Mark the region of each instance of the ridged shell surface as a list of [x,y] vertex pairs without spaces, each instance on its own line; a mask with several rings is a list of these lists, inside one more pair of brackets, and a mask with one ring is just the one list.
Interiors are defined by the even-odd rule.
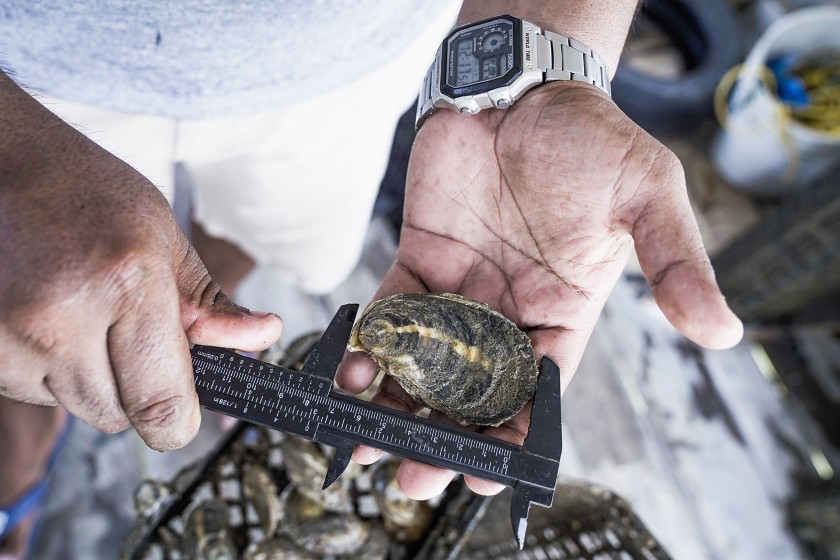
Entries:
[[498,425],[517,413],[532,395],[536,387],[537,370],[530,339],[509,320],[486,305],[458,295],[422,293],[394,295],[371,303],[354,326],[348,348],[353,351],[365,351],[417,401],[430,408],[441,412],[463,424]]

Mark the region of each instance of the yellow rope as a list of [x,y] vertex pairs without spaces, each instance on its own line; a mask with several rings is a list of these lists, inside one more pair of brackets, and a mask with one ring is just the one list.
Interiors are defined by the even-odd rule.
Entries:
[[[788,164],[781,177],[784,182],[792,181],[798,172],[800,164],[799,152],[795,143],[788,132],[788,125],[791,120],[790,112],[784,104],[778,102],[774,104],[776,114],[773,117],[774,127],[788,156]],[[738,64],[726,72],[716,87],[714,95],[714,108],[717,119],[722,128],[729,129],[728,123],[730,110],[728,97],[738,79],[743,65]],[[762,67],[759,77],[762,87],[770,92],[775,91],[776,87],[775,77],[770,69],[766,67]]]
[[808,93],[810,102],[808,106],[801,109],[794,109],[791,113],[793,118],[811,128],[831,136],[840,137],[840,62],[835,62],[829,65],[810,64],[794,69],[793,73],[802,80]]
[[[803,81],[809,97],[809,105],[803,108],[792,108],[776,99],[774,121],[774,126],[788,155],[788,165],[782,176],[783,181],[794,180],[800,165],[800,154],[796,144],[791,137],[788,126],[793,120],[822,134],[840,139],[840,61],[829,65],[821,64],[807,64],[794,69],[793,73]],[[743,65],[737,65],[725,73],[715,89],[714,108],[718,123],[727,130],[730,110],[728,97],[739,77]],[[775,92],[776,84],[774,74],[764,66],[760,74],[761,87],[770,92]],[[732,108],[737,113],[738,107]]]

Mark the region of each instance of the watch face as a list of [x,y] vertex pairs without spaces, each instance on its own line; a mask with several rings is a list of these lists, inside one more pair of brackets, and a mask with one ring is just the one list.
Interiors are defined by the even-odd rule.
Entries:
[[454,97],[487,91],[509,84],[519,75],[521,69],[519,63],[521,48],[517,39],[519,32],[519,21],[513,18],[499,17],[467,27],[455,32],[446,42],[444,47],[445,71],[441,85],[442,92]]

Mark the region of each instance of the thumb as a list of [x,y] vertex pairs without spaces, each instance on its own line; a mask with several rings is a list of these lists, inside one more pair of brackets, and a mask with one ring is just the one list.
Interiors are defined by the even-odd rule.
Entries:
[[221,290],[219,285],[212,280],[206,268],[191,245],[186,243],[186,255],[180,262],[177,272],[182,325],[190,343],[218,346],[246,351],[258,351],[267,348],[279,339],[283,329],[282,319],[274,313],[253,312],[232,302]]
[[266,349],[279,339],[283,329],[282,319],[274,313],[253,312],[235,304],[224,294],[216,288],[216,292],[208,305],[197,307],[182,301],[182,320],[187,337],[191,343],[225,347],[246,351],[258,351]]
[[635,219],[632,231],[641,268],[652,289],[656,302],[671,323],[689,339],[707,348],[722,349],[736,345],[743,335],[743,325],[727,305],[714,277],[714,272],[702,242],[701,235],[687,196],[682,167],[678,161],[665,172],[658,175],[660,184],[651,186],[655,193]]
[[[340,388],[352,394],[359,394],[368,388],[374,381],[380,369],[371,358],[364,353],[347,351],[344,358],[337,371],[335,379]],[[429,291],[426,287],[412,271],[408,269],[406,265],[399,261],[395,261],[386,274],[379,288],[371,300],[375,301],[399,293],[412,293]]]

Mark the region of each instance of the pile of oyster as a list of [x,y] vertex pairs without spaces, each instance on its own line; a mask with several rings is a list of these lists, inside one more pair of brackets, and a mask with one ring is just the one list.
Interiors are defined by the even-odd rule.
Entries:
[[[288,437],[282,442],[286,471],[291,482],[278,494],[267,473],[260,466],[252,466],[245,472],[244,491],[258,513],[266,539],[247,547],[244,558],[251,560],[270,560],[282,558],[298,558],[303,559],[350,556],[365,560],[379,560],[388,558],[391,542],[406,543],[422,538],[431,521],[433,510],[429,504],[408,499],[398,488],[395,481],[396,461],[385,461],[368,471],[362,479],[361,467],[349,468],[337,483],[324,490],[322,486],[328,467],[328,459],[316,443],[294,437]],[[354,495],[359,493],[359,487],[369,490],[373,503],[355,503]]]
[[[368,468],[352,464],[335,484],[323,491],[322,486],[330,462],[324,448],[310,441],[291,436],[284,436],[255,427],[248,427],[261,441],[255,446],[265,448],[265,442],[270,441],[268,453],[254,453],[254,442],[248,442],[249,434],[230,448],[229,461],[222,461],[193,494],[189,504],[176,518],[156,528],[156,544],[142,557],[149,558],[231,559],[256,560],[346,558],[361,560],[381,560],[401,557],[409,546],[425,537],[433,519],[434,509],[429,503],[410,499],[398,488],[395,477],[398,460],[387,458]],[[189,467],[169,483],[144,480],[135,493],[135,507],[140,518],[139,525],[152,522],[156,514],[189,485],[189,481],[197,475],[195,467]],[[123,549],[123,558],[132,557],[132,541],[130,537]]]

